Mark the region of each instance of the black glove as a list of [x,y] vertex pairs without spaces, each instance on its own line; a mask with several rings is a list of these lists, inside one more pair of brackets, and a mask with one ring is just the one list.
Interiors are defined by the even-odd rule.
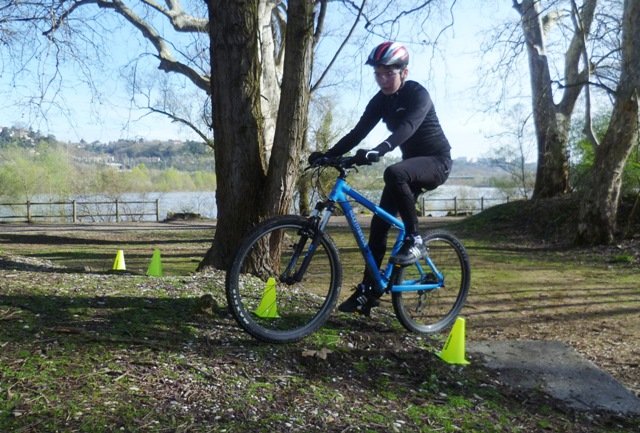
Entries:
[[314,151],[309,155],[308,160],[309,165],[312,166],[317,165],[324,157],[325,159],[325,154],[322,152]]
[[353,160],[356,165],[371,165],[371,164],[379,161],[380,157],[379,151],[375,150],[363,149],[359,149],[356,153]]

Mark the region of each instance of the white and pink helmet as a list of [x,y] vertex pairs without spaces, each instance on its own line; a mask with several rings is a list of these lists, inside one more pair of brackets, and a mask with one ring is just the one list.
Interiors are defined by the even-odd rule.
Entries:
[[388,41],[380,44],[372,50],[365,64],[373,66],[396,66],[400,68],[403,68],[407,66],[409,62],[409,54],[407,49],[400,43]]

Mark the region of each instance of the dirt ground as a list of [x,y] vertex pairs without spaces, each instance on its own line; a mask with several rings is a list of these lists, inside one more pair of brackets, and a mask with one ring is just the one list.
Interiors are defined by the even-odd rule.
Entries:
[[[472,289],[463,313],[467,323],[466,338],[470,341],[548,340],[566,343],[600,368],[609,373],[635,394],[640,395],[640,295],[636,286],[635,290],[609,289],[605,281],[570,281],[564,286],[557,286],[556,282],[550,280],[548,289],[532,288],[531,275],[524,271],[518,287],[512,287],[508,293],[501,289],[483,291],[481,297]],[[6,256],[0,262],[0,267],[24,265],[24,269],[39,269],[58,266],[53,262],[33,257],[12,257],[9,261]],[[620,249],[639,251],[640,239],[625,244],[582,251],[571,251],[566,254],[593,254],[601,256],[604,263]],[[376,318],[390,315],[390,300],[386,299],[381,309],[369,319],[362,318],[363,324],[374,328],[385,325],[381,323],[376,324]],[[136,225],[130,230],[188,229],[190,225],[173,226],[149,224],[149,227]],[[44,232],[34,226],[21,226],[20,232],[36,235]],[[374,339],[389,339],[385,332],[366,334],[373,344],[377,344]],[[112,236],[110,227],[91,227],[95,231],[104,230],[102,237],[106,239]],[[17,233],[17,227],[0,226],[0,234]],[[31,248],[37,249],[36,238],[30,238]],[[52,226],[40,229],[52,233]],[[66,229],[62,226],[57,233],[58,237]],[[483,281],[474,281],[474,285],[481,285]],[[118,230],[129,230],[121,225]],[[349,295],[345,288],[343,296]],[[404,344],[399,338],[398,345]],[[470,250],[472,261],[474,252]]]

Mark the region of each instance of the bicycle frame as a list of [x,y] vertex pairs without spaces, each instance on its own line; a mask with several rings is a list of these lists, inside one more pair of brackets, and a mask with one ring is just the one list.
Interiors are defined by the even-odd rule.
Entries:
[[[391,252],[391,256],[399,250],[405,235],[405,230],[403,222],[366,198],[348,184],[344,172],[337,178],[327,201],[323,203],[324,210],[320,222],[320,229],[324,230],[332,215],[333,203],[337,203],[343,211],[363,257],[366,265],[374,279],[377,291],[381,293],[388,291],[392,292],[430,290],[437,289],[444,286],[444,278],[429,257],[425,257],[428,270],[419,261],[415,265],[420,276],[419,280],[408,280],[402,281],[398,284],[390,284],[394,266],[389,261],[384,269],[378,267],[374,259],[363,231],[357,219],[352,206],[348,199],[350,198],[366,208],[398,230],[397,236]],[[421,281],[429,272],[435,275],[437,282],[431,283],[421,283]]]

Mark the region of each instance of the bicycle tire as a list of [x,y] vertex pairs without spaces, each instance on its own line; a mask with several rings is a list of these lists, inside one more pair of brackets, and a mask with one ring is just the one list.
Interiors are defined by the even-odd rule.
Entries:
[[[258,340],[273,343],[285,343],[297,341],[311,334],[326,322],[339,297],[342,275],[339,253],[332,239],[325,232],[317,234],[316,230],[303,216],[277,216],[260,224],[248,235],[238,249],[231,266],[226,276],[226,296],[231,313],[241,327]],[[297,269],[303,261],[309,244],[316,235],[318,240],[316,252],[312,254],[308,267],[299,282],[287,281],[288,277],[282,273],[294,254],[294,248],[302,238],[307,238],[302,254],[298,254]]]
[[[462,243],[452,234],[443,230],[428,232],[423,238],[428,255],[438,269],[444,276],[445,286],[432,290],[392,292],[392,303],[396,317],[407,330],[420,333],[436,333],[450,326],[459,314],[464,305],[470,287],[471,269],[468,255]],[[415,278],[416,265],[397,269],[396,278],[400,281]]]

